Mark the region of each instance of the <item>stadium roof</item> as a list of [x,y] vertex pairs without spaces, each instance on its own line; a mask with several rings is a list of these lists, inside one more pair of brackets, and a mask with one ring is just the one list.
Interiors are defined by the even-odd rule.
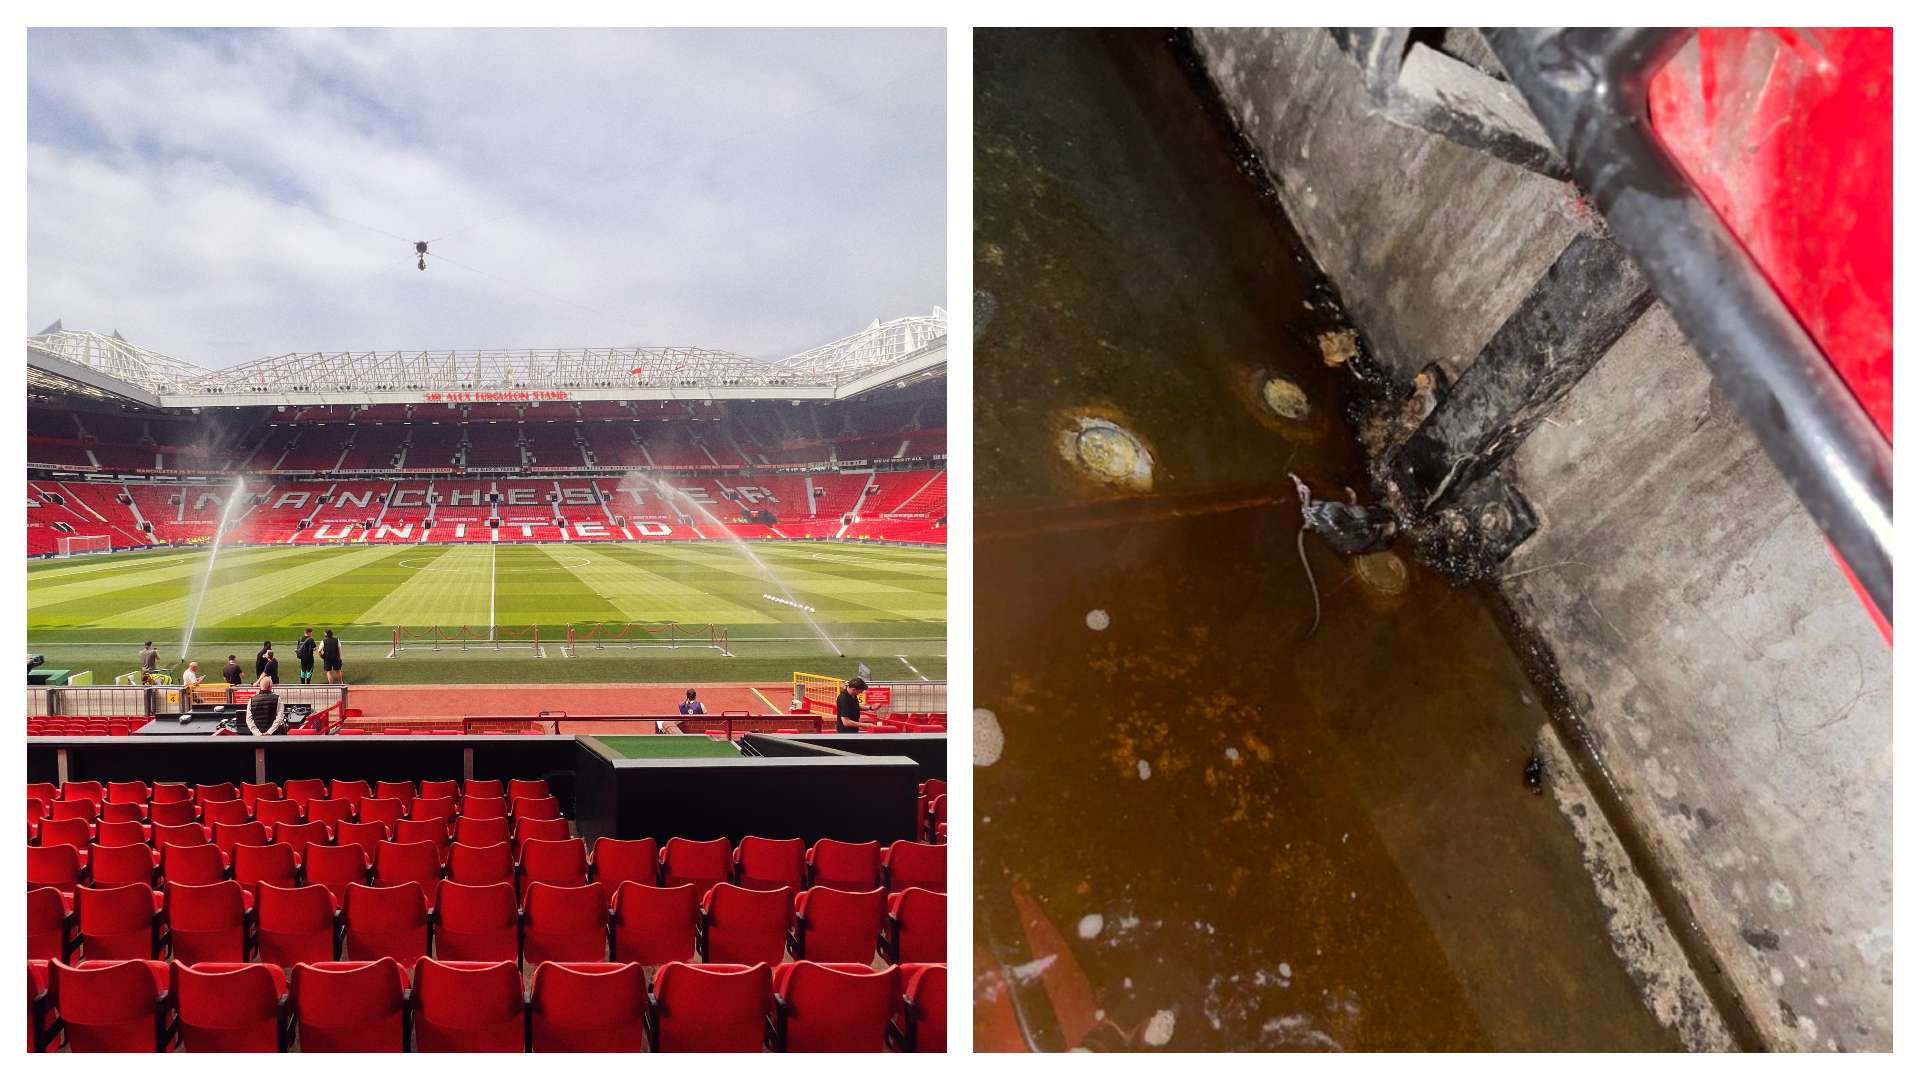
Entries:
[[27,339],[28,384],[44,390],[124,399],[162,408],[547,400],[764,399],[827,399],[852,397],[891,383],[917,381],[944,373],[946,358],[946,315],[938,306],[929,314],[877,321],[857,333],[772,363],[698,347],[665,347],[378,351],[287,354],[214,370],[131,344],[118,335],[65,329],[58,323]]

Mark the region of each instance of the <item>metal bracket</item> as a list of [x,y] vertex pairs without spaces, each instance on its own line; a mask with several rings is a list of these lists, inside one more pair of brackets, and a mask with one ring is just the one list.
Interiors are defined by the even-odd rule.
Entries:
[[1456,502],[1456,496],[1490,476],[1572,387],[1650,306],[1654,298],[1630,256],[1608,240],[1590,235],[1576,236],[1437,405],[1406,440],[1386,453],[1387,472],[1410,514],[1421,519]]
[[1365,87],[1382,117],[1399,125],[1428,132],[1557,180],[1569,179],[1570,170],[1520,94],[1511,85],[1418,40],[1412,28],[1332,28],[1330,32],[1338,46],[1359,65]]

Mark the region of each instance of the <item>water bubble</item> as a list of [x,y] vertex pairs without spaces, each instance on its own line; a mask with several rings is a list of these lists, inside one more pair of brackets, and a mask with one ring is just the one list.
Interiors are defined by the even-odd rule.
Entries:
[[1311,407],[1305,391],[1297,384],[1287,379],[1276,376],[1266,380],[1262,387],[1262,397],[1266,405],[1278,415],[1291,420],[1303,420],[1310,414]]
[[1086,626],[1095,631],[1102,631],[1108,628],[1111,620],[1108,612],[1103,609],[1095,609],[1088,612],[1085,618]]
[[1004,749],[1004,735],[996,716],[992,711],[984,708],[975,708],[974,713],[974,761],[976,768],[990,767],[999,760]]
[[1104,927],[1104,917],[1098,913],[1092,913],[1082,917],[1079,921],[1077,929],[1080,938],[1090,940],[1099,936]]

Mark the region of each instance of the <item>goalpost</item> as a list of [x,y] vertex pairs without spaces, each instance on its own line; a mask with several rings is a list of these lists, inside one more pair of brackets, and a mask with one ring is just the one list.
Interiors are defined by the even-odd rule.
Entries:
[[396,627],[393,632],[391,649],[386,658],[393,659],[408,651],[530,651],[534,658],[545,659],[547,655],[537,624],[525,626],[451,627]]
[[57,557],[65,558],[81,555],[111,552],[112,544],[111,537],[104,535],[63,535],[57,540],[58,548]]

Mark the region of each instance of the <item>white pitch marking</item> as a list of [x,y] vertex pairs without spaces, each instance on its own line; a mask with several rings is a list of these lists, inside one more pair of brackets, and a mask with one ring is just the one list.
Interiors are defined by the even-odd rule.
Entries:
[[904,656],[895,656],[911,671],[923,681],[932,681],[922,673]]

